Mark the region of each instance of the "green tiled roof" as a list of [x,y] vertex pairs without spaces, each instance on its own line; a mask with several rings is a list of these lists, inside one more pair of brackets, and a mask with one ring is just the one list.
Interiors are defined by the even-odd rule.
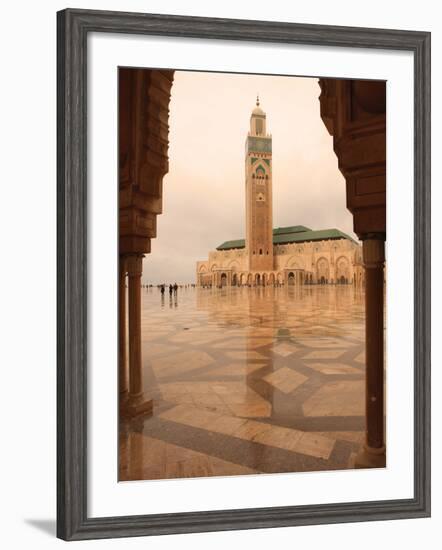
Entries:
[[218,245],[217,250],[224,250],[238,248],[245,248],[245,239],[238,239],[240,240],[235,240],[227,241],[223,243],[219,246]]
[[283,244],[295,242],[300,242],[326,240],[347,239],[356,242],[350,236],[337,229],[328,229],[324,230],[309,230],[302,232],[282,234],[280,235],[274,235],[273,240],[273,244]]
[[297,226],[282,227],[274,228],[273,231],[273,235],[278,235],[292,233],[297,233],[302,232],[311,231],[311,229],[301,225]]
[[[286,244],[297,242],[303,242],[325,240],[347,239],[353,242],[356,242],[351,237],[338,229],[312,230],[304,226],[292,226],[288,227],[283,227],[273,229],[273,245]],[[235,240],[227,241],[218,246],[216,250],[224,250],[241,248],[245,248],[245,239]]]

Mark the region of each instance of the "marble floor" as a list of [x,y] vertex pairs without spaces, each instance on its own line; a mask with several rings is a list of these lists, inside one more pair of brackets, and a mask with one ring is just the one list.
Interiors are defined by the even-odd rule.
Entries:
[[153,479],[350,469],[364,438],[364,310],[363,292],[350,286],[304,286],[300,287],[262,288],[179,289],[176,296],[162,298],[158,289],[143,289],[142,316],[142,345],[145,393],[154,400],[154,413],[150,416],[120,423],[120,480]]

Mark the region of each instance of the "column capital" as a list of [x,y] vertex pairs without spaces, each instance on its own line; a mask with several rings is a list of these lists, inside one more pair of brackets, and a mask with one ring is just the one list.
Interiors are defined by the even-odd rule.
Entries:
[[127,272],[129,277],[140,276],[141,278],[142,272],[142,260],[144,256],[143,254],[133,254],[129,255],[124,255]]
[[375,236],[367,236],[363,241],[363,261],[364,267],[368,269],[373,268],[378,268],[383,267],[385,260],[385,244],[384,246],[385,235],[377,235]]
[[127,273],[127,266],[126,257],[127,256],[119,254],[119,265],[120,275],[124,277]]

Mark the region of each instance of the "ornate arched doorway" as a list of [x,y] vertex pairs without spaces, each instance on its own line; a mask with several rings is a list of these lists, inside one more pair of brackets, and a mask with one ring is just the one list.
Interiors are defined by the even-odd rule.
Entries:
[[336,264],[336,280],[341,284],[347,284],[349,279],[351,278],[350,264],[349,259],[344,256],[342,256],[337,259]]
[[317,267],[317,280],[321,283],[319,284],[324,284],[328,283],[329,277],[329,263],[327,259],[323,257],[322,257],[320,258],[319,258],[316,265]]
[[208,275],[206,265],[205,267],[204,265],[200,267],[198,275],[198,280],[197,282],[199,286],[204,286],[208,284],[209,282],[210,275]]

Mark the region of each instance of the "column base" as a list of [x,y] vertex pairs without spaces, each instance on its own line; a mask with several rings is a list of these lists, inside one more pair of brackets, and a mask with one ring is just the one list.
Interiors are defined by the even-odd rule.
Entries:
[[373,468],[385,468],[386,464],[386,451],[385,446],[381,448],[373,448],[366,446],[356,455],[354,462],[354,469]]
[[148,415],[153,413],[153,400],[144,398],[144,395],[140,395],[142,396],[133,397],[129,396],[125,400],[120,402],[120,412],[122,416],[127,417],[134,417],[140,415]]

